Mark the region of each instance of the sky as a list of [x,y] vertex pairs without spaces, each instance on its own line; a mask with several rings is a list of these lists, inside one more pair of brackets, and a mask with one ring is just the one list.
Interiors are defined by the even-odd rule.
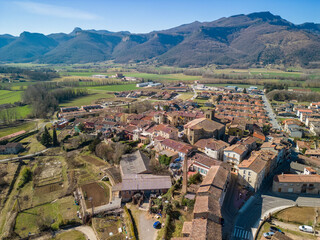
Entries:
[[320,23],[320,0],[85,0],[0,0],[0,34],[9,34],[17,36],[24,31],[35,32],[46,34],[63,32],[70,33],[75,27],[79,27],[83,29],[90,29],[116,31],[129,31],[133,33],[145,33],[156,30],[162,30],[197,21],[212,21],[222,17],[226,17],[238,14],[246,14],[254,12],[268,11],[285,19],[296,24],[300,24],[306,22],[311,22]]

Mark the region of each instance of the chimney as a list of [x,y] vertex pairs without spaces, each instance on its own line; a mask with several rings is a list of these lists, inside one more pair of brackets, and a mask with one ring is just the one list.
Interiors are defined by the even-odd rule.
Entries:
[[188,176],[187,177],[188,171],[188,158],[186,155],[184,160],[183,167],[183,174],[182,189],[182,194],[186,194],[187,192]]

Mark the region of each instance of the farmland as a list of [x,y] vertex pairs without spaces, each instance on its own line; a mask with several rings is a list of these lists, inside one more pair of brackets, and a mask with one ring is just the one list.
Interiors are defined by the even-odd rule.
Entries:
[[19,124],[17,124],[14,126],[1,129],[0,130],[0,137],[2,137],[13,133],[18,132],[22,130],[29,131],[36,128],[36,123],[32,121],[30,121],[25,123]]
[[73,100],[65,102],[59,105],[62,107],[75,106],[89,105],[92,104],[96,101],[100,99],[106,99],[114,97],[114,95],[112,94],[107,94],[100,90],[90,90],[89,93],[89,95],[73,99]]
[[92,203],[94,207],[95,207],[107,204],[109,201],[109,188],[103,183],[99,183],[93,182],[95,183],[91,183],[81,186],[83,193],[85,197],[86,207],[88,208],[92,207],[91,206],[90,198],[92,198]]
[[21,101],[21,95],[22,91],[14,91],[4,90],[0,90],[0,104],[4,104],[17,102]]
[[38,233],[40,228],[42,224],[46,224],[50,225],[54,229],[58,229],[59,225],[65,223],[68,221],[78,221],[76,213],[79,207],[74,204],[74,198],[71,196],[59,199],[53,202],[38,206],[24,211],[18,214],[15,227],[15,232],[21,237],[27,237],[29,232],[34,233]]

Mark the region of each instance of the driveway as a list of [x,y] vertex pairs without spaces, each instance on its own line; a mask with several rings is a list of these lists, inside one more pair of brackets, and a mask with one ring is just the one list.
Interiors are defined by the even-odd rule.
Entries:
[[151,217],[151,215],[146,212],[142,211],[139,211],[138,222],[139,239],[143,239],[142,240],[146,239],[151,240],[155,240],[157,236],[157,230],[153,228],[153,223],[158,220]]

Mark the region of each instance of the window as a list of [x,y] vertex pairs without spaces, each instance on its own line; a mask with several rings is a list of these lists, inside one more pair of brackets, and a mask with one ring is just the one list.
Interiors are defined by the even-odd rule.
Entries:
[[248,177],[248,182],[251,183],[251,179],[252,178]]
[[248,175],[251,176],[251,172],[248,172]]
[[246,174],[246,170],[243,170],[243,174],[245,175]]

